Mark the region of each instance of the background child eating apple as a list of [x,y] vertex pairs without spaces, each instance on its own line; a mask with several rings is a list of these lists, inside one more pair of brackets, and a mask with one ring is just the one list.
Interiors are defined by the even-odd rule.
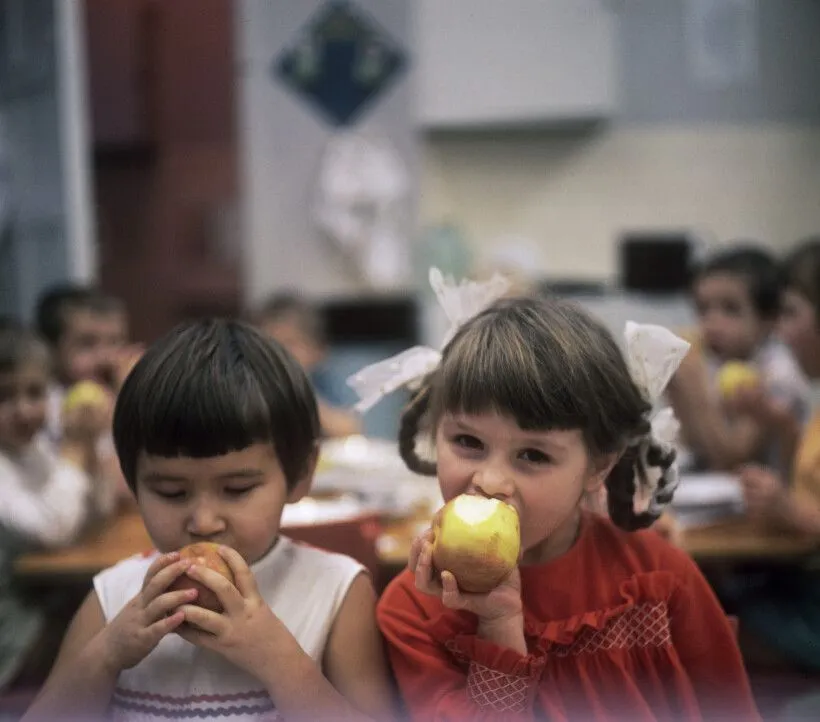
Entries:
[[[142,350],[140,345],[128,345],[128,318],[124,304],[118,299],[105,294],[94,288],[75,284],[61,284],[46,290],[38,300],[36,311],[36,323],[38,331],[48,344],[51,352],[53,377],[48,390],[47,433],[52,443],[59,444],[63,431],[63,418],[66,411],[66,398],[77,384],[88,386],[93,383],[112,397],[103,404],[96,404],[97,408],[113,406],[113,398]],[[106,492],[107,503],[103,506],[110,512],[120,499],[130,496],[115,457],[110,432],[102,436],[98,452],[100,462],[107,485],[100,487],[100,492]],[[78,406],[73,413],[84,413],[96,405],[91,403]]]
[[48,344],[52,354],[54,382],[49,386],[49,435],[57,442],[61,435],[63,397],[72,386],[82,381],[93,381],[113,392],[117,391],[120,381],[119,364],[127,343],[128,327],[126,312],[122,303],[89,287],[73,285],[60,285],[49,289],[37,300],[36,321],[38,332]]
[[[792,456],[796,440],[806,419],[809,386],[789,350],[773,334],[780,307],[783,288],[779,265],[767,251],[751,245],[736,245],[709,258],[695,271],[692,290],[699,326],[693,349],[668,385],[668,396],[682,425],[682,436],[696,456],[698,466],[731,471],[741,464],[756,461],[786,470]],[[723,394],[718,382],[721,366],[733,362],[744,362],[756,371],[759,384],[743,390],[745,398],[734,399],[735,385],[725,385]],[[784,412],[774,419],[755,412],[766,405],[759,403],[763,397],[775,399]]]
[[[756,465],[745,466],[741,475],[747,508],[751,515],[773,526],[820,540],[820,377],[820,237],[802,242],[785,261],[786,295],[780,330],[812,383],[812,417],[805,429],[793,467],[791,483],[775,470]],[[820,670],[820,573],[810,560],[804,564],[785,565],[741,581],[734,593],[742,628],[789,662],[815,674]],[[815,712],[820,711],[820,697],[815,702]],[[768,413],[778,414],[776,407]]]
[[16,681],[29,665],[33,674],[43,661],[32,656],[35,642],[41,639],[46,643],[52,635],[43,632],[47,615],[41,607],[21,598],[11,576],[14,558],[28,550],[43,546],[57,547],[72,542],[90,516],[94,516],[98,467],[97,441],[107,422],[105,414],[92,413],[67,414],[63,439],[57,453],[43,437],[50,367],[49,354],[44,343],[31,332],[19,326],[8,324],[0,330],[0,641],[0,689]]
[[[95,577],[93,590],[71,625],[49,681],[25,719],[52,720],[68,714],[88,718],[110,713],[122,719],[136,713],[162,718],[196,714],[224,719],[269,719],[277,713],[289,719],[342,719],[368,715],[380,720],[391,716],[391,696],[388,674],[374,617],[375,592],[361,565],[348,558],[294,543],[278,534],[283,505],[299,500],[309,489],[317,457],[319,426],[315,397],[302,368],[282,348],[249,327],[236,322],[204,321],[178,328],[148,350],[127,379],[119,395],[114,416],[114,438],[121,465],[158,553],[127,560]],[[190,543],[212,542],[231,572],[233,582],[195,559],[182,558],[178,550]],[[197,589],[173,586],[184,575],[214,593],[222,612],[200,607]]]

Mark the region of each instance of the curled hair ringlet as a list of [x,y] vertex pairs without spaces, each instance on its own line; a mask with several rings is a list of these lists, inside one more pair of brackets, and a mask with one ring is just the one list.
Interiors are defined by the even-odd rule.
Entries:
[[674,491],[676,450],[665,448],[651,438],[651,432],[648,421],[645,436],[627,447],[605,481],[608,511],[611,519],[618,526],[628,531],[635,531],[649,527],[660,517],[659,513],[644,512],[637,515],[634,511],[634,499],[640,483],[647,484],[651,469],[660,469],[660,475],[653,496],[654,506],[663,508],[671,503]]
[[419,456],[417,450],[418,438],[423,426],[422,422],[429,409],[431,390],[430,381],[432,376],[428,375],[414,393],[402,413],[398,441],[399,453],[402,459],[410,470],[421,475],[435,476],[437,472],[436,464]]

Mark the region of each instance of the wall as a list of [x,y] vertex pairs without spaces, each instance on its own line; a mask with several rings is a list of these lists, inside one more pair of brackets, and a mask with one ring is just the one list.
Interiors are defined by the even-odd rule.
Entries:
[[187,317],[235,314],[240,308],[239,237],[231,218],[238,192],[235,110],[233,0],[176,0],[167,3],[148,0],[85,0],[95,153],[96,217],[99,233],[101,286],[124,299],[129,309],[134,339],[150,341]]
[[9,232],[0,239],[0,312],[29,319],[39,292],[51,283],[68,278],[86,280],[94,276],[96,264],[91,206],[83,69],[81,53],[82,29],[78,3],[52,0],[0,0],[0,75],[0,128],[8,147],[12,222]]
[[816,196],[820,181],[820,129],[788,126],[740,127],[711,125],[703,127],[639,127],[623,125],[590,137],[574,138],[545,133],[525,135],[431,138],[424,146],[421,211],[426,222],[448,217],[461,222],[479,254],[487,252],[500,234],[513,232],[528,236],[538,243],[543,270],[551,275],[606,279],[614,272],[616,256],[614,239],[621,229],[694,227],[709,239],[747,236],[762,239],[781,247],[806,234],[820,230],[820,205]]
[[[241,155],[245,292],[248,301],[255,301],[275,288],[297,284],[306,292],[331,294],[362,290],[361,282],[314,224],[310,214],[316,176],[322,155],[333,129],[300,99],[270,75],[271,64],[285,46],[289,46],[322,3],[318,0],[237,0]],[[388,139],[409,163],[411,176],[416,177],[417,143],[411,82],[412,66],[363,115],[355,128],[366,133],[372,132]],[[397,42],[407,48],[410,44],[412,0],[358,0],[354,5],[367,13]]]
[[615,238],[621,230],[640,228],[693,228],[711,240],[751,235],[783,248],[802,235],[820,230],[820,207],[816,193],[820,183],[820,97],[815,88],[820,67],[820,5],[812,0],[759,0],[758,71],[751,79],[719,90],[697,84],[686,65],[684,3],[679,0],[622,0],[610,3],[619,21],[622,110],[615,122],[594,129],[524,131],[512,133],[449,133],[426,136],[423,148],[421,215],[425,223],[448,219],[461,222],[479,254],[488,253],[499,234],[516,233],[531,237],[538,245],[542,270],[550,275],[609,278],[615,270]]

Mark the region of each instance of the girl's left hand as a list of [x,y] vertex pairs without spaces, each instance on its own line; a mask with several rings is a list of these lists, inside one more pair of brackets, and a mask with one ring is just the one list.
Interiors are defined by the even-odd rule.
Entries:
[[190,578],[199,582],[214,592],[224,608],[222,614],[193,605],[184,605],[179,609],[184,613],[186,624],[176,630],[179,636],[192,644],[215,651],[237,666],[256,677],[261,679],[270,660],[271,645],[275,645],[278,637],[290,634],[284,625],[273,613],[258,591],[252,572],[239,553],[227,547],[220,547],[219,552],[233,572],[235,584],[216,572],[201,565],[193,565],[186,573]]
[[433,534],[432,530],[428,530],[414,541],[410,551],[409,568],[414,572],[416,586],[420,591],[433,596],[438,596],[446,608],[473,612],[478,618],[480,623],[491,624],[521,617],[523,608],[521,597],[521,580],[517,565],[508,577],[496,588],[485,594],[470,593],[461,591],[453,574],[445,569],[438,575],[432,562]]

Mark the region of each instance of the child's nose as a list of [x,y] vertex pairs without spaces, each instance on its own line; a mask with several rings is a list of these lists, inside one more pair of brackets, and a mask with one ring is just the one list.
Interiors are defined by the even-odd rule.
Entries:
[[187,527],[188,533],[196,537],[209,537],[214,536],[225,530],[225,524],[223,518],[216,507],[212,504],[203,502],[196,505],[192,511]]
[[514,491],[514,482],[512,477],[508,470],[499,464],[487,463],[479,468],[474,475],[473,481],[473,485],[475,489],[485,496],[493,498],[505,499],[511,497]]

